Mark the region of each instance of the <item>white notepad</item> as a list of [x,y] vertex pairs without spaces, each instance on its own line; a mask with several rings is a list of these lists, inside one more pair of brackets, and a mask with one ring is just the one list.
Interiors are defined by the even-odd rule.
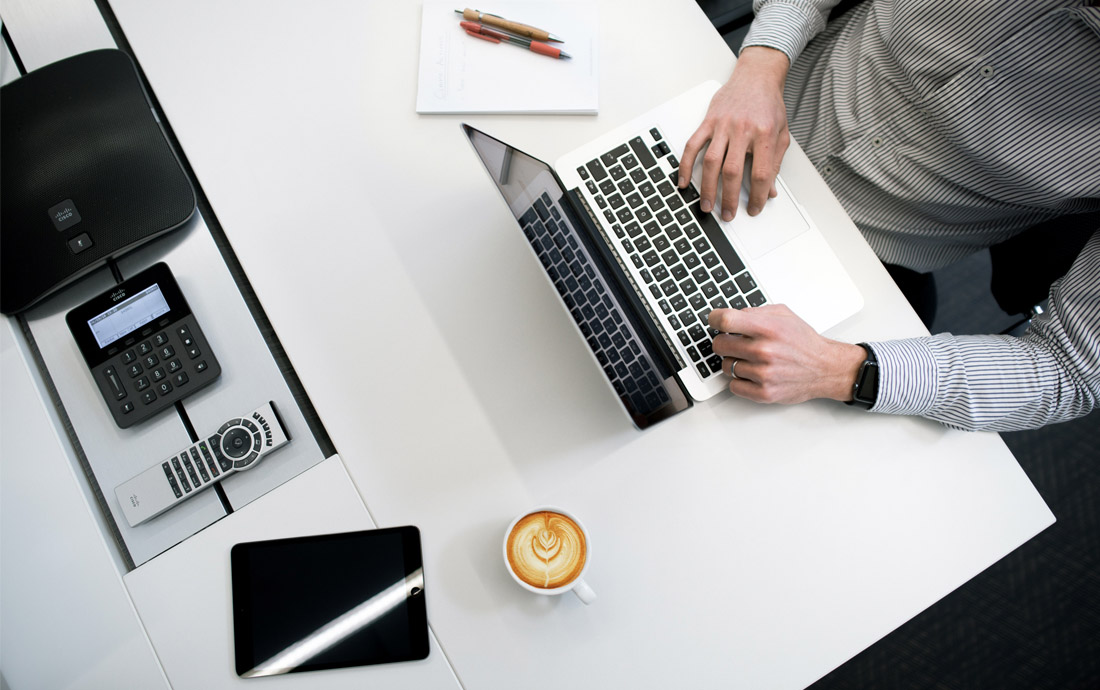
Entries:
[[564,43],[554,44],[570,55],[572,59],[555,59],[506,43],[495,44],[467,35],[459,25],[463,18],[453,10],[463,8],[453,2],[425,2],[423,8],[417,104],[417,113],[553,113],[594,114],[598,111],[597,11],[593,5],[576,2],[503,2],[477,9],[545,30],[563,39]]

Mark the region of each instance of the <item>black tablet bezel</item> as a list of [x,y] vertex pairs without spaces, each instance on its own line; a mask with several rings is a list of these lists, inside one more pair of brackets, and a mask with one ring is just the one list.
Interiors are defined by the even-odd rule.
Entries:
[[[242,677],[273,675],[425,659],[429,654],[429,645],[419,529],[414,526],[398,527],[242,543],[234,545],[231,550],[232,604],[233,611],[235,671]],[[255,547],[283,549],[282,559],[294,559],[299,551],[298,547],[320,541],[346,543],[349,548],[371,549],[376,540],[394,535],[401,537],[407,598],[405,608],[408,626],[407,655],[394,655],[381,659],[359,660],[346,663],[312,663],[308,661],[298,666],[257,674],[251,672],[266,659],[255,659],[254,641],[252,637],[252,615],[254,603],[251,594],[252,575],[248,556]]]

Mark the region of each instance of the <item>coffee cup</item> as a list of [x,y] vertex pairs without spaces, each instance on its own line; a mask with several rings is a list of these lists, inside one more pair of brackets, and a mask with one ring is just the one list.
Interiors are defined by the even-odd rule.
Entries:
[[558,595],[572,590],[585,605],[593,602],[597,594],[583,581],[591,556],[591,544],[589,536],[582,523],[572,514],[554,506],[543,506],[525,512],[513,520],[505,531],[503,553],[505,565],[514,580],[526,590],[543,595]]

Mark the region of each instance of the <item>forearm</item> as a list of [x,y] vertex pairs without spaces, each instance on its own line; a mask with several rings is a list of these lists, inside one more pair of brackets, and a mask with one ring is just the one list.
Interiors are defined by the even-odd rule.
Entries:
[[840,0],[755,0],[754,5],[755,18],[742,45],[742,49],[752,46],[765,46],[779,50],[786,54],[790,62],[794,61],[802,51],[808,42],[824,28],[830,11]]
[[924,338],[871,343],[879,362],[878,400],[872,412],[925,416],[953,427],[969,430],[1006,431],[1033,428],[1082,416],[1097,407],[1098,394],[1059,354],[1044,343],[1032,339],[993,335],[959,336],[943,334]]
[[1023,338],[991,335],[973,336],[953,336],[949,334],[871,344],[879,360],[880,379],[875,412],[921,415],[964,429],[1005,431],[1036,427],[1081,416],[1100,406],[1100,267],[1100,233],[1096,234],[1083,250],[1068,274],[1052,288],[1048,312],[1036,318]]

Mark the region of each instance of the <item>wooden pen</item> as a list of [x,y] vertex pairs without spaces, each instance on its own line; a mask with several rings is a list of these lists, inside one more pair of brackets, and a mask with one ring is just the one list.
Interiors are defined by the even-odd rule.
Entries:
[[508,20],[493,14],[484,13],[478,10],[468,8],[460,11],[456,9],[455,12],[461,14],[465,20],[482,23],[516,35],[539,41],[563,42],[563,40],[544,30]]

